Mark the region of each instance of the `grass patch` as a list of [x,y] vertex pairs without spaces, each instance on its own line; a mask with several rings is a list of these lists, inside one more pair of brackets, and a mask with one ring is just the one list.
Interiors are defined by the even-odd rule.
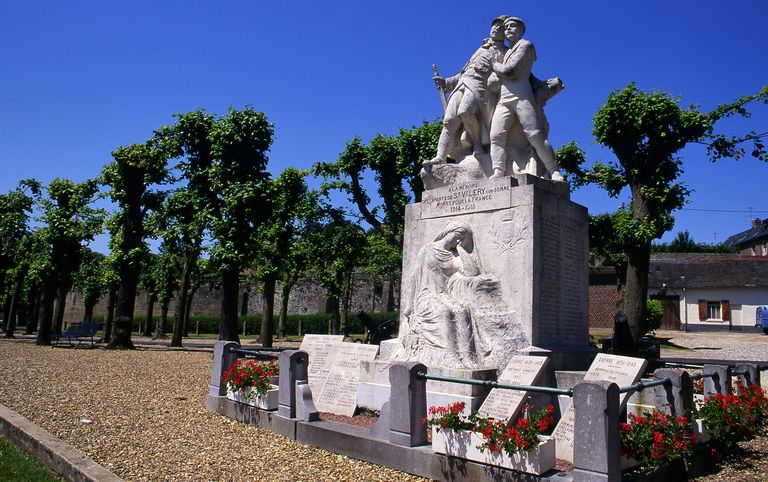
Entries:
[[0,482],[53,482],[63,480],[52,474],[37,461],[34,457],[10,443],[7,439],[0,437]]

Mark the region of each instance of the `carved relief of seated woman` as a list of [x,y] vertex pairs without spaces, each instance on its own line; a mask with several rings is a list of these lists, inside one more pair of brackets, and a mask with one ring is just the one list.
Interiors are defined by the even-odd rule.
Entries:
[[479,262],[474,253],[472,233],[467,225],[460,223],[450,223],[433,241],[420,248],[412,275],[407,280],[402,301],[404,314],[400,334],[401,347],[395,358],[402,360],[415,360],[426,364],[458,368],[475,368],[488,351],[479,330],[473,328],[472,309],[484,300],[498,299],[499,283],[494,277],[482,274]]

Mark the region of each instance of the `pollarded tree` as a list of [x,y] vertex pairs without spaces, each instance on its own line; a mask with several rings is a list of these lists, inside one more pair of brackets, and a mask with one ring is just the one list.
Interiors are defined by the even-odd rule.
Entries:
[[21,298],[24,283],[29,267],[29,246],[32,241],[29,226],[30,215],[36,198],[40,192],[40,184],[34,180],[27,180],[21,182],[15,189],[7,194],[0,195],[0,294],[5,291],[6,276],[10,275],[12,283],[8,300],[5,304],[8,308],[5,325],[6,337],[13,337],[13,332],[15,328],[16,315]]
[[311,255],[310,268],[326,291],[332,307],[333,316],[331,330],[333,334],[339,334],[347,328],[347,317],[349,310],[352,286],[352,275],[355,269],[365,264],[365,250],[366,234],[361,227],[345,219],[339,211],[332,211],[328,214],[331,220],[318,231],[311,233],[308,237]]
[[203,250],[203,238],[208,222],[208,209],[216,200],[216,194],[211,190],[208,180],[208,174],[214,163],[211,133],[217,118],[201,110],[196,110],[189,113],[175,115],[177,122],[170,126],[164,126],[157,130],[154,138],[156,142],[165,145],[172,158],[179,158],[175,168],[181,172],[181,180],[185,184],[173,191],[165,202],[162,210],[155,218],[155,225],[163,240],[166,256],[176,255],[181,267],[179,292],[170,347],[180,347],[185,329],[189,324],[187,317],[191,279]]
[[287,266],[291,261],[290,254],[294,244],[308,222],[319,214],[317,194],[309,191],[305,182],[306,172],[293,168],[287,168],[275,180],[265,181],[270,191],[269,198],[270,214],[258,233],[260,241],[257,246],[257,263],[256,276],[259,281],[264,299],[260,336],[263,346],[271,348],[273,339],[273,319],[275,288],[277,280],[286,272]]
[[722,157],[740,157],[744,155],[743,142],[752,142],[754,157],[765,160],[765,149],[761,140],[764,135],[751,132],[744,136],[728,137],[714,132],[715,124],[721,119],[736,114],[749,116],[745,106],[753,101],[768,102],[768,86],[756,95],[742,97],[732,104],[723,105],[709,113],[702,112],[696,107],[681,108],[679,100],[663,92],[643,92],[633,83],[621,90],[613,91],[595,116],[593,134],[597,142],[609,148],[616,157],[616,162],[596,163],[587,171],[580,168],[585,156],[573,143],[558,152],[559,163],[575,176],[574,185],[593,183],[603,188],[614,198],[627,188],[631,196],[630,204],[616,212],[612,218],[613,235],[625,254],[627,262],[623,307],[635,336],[642,335],[647,331],[645,327],[648,272],[652,241],[659,238],[674,225],[673,213],[684,205],[690,192],[678,179],[682,172],[682,163],[676,155],[689,143],[707,144],[712,160]]
[[[406,204],[419,201],[424,188],[419,174],[422,161],[434,157],[442,125],[438,120],[410,129],[401,129],[398,136],[376,135],[367,146],[357,137],[348,142],[345,149],[334,163],[318,162],[313,168],[313,173],[325,177],[324,187],[325,191],[336,190],[347,193],[362,219],[373,228],[399,253],[402,247],[402,232],[404,224],[404,209]],[[372,176],[376,184],[376,194],[368,193],[364,187],[366,178]]]
[[57,178],[52,181],[47,188],[48,197],[41,200],[40,204],[44,226],[40,229],[42,240],[48,247],[47,256],[42,256],[35,260],[33,265],[30,269],[35,271],[35,275],[42,280],[42,304],[36,344],[43,345],[51,345],[54,300],[61,291],[61,285],[71,286],[73,276],[80,266],[84,244],[92,240],[101,230],[104,217],[103,211],[90,206],[98,192],[98,185],[94,179],[78,184],[71,181]]
[[174,157],[184,157],[178,167],[183,173],[182,179],[187,182],[187,189],[197,204],[197,213],[204,213],[205,226],[214,242],[210,252],[211,264],[221,278],[222,302],[222,316],[220,326],[220,339],[239,341],[237,322],[240,273],[249,266],[254,256],[257,234],[262,224],[270,213],[268,191],[267,153],[272,143],[273,128],[264,114],[247,107],[241,110],[230,108],[226,116],[217,117],[206,114],[200,110],[177,116],[176,124],[159,129],[155,137],[168,146]]
[[[181,269],[179,258],[176,253],[168,249],[165,243],[162,243],[155,263],[153,264],[151,273],[154,279],[157,296],[157,301],[160,306],[161,312],[160,318],[156,325],[155,334],[155,338],[164,338],[167,322],[170,303],[174,296],[180,285]],[[181,327],[179,327],[179,346],[181,346],[180,335],[181,331]]]
[[211,236],[216,242],[210,251],[210,262],[221,278],[222,306],[219,340],[239,341],[238,328],[238,306],[240,273],[251,264],[261,228],[271,212],[270,206],[267,164],[268,160],[267,153],[273,140],[273,127],[264,114],[247,107],[242,110],[229,109],[227,115],[216,120],[210,135],[213,147],[213,164],[206,174],[211,194],[207,208]]
[[136,293],[142,259],[147,253],[145,220],[150,210],[157,209],[162,202],[163,194],[150,188],[168,180],[167,163],[168,154],[156,144],[149,142],[144,144],[134,144],[116,149],[112,154],[114,160],[103,169],[101,182],[109,187],[108,195],[118,206],[118,220],[119,230],[113,233],[113,247],[113,253],[117,256],[118,270],[120,277],[114,325],[109,343],[109,348],[134,348],[131,338]]
[[80,265],[79,270],[75,273],[73,287],[81,292],[84,310],[83,323],[92,323],[94,308],[106,291],[104,271],[107,267],[107,260],[105,255],[99,252],[95,252],[88,248],[84,248],[82,252],[82,261]]

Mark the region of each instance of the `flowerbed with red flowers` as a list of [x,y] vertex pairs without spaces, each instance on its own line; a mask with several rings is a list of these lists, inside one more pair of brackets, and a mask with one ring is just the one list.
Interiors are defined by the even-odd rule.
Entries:
[[458,402],[451,405],[433,407],[429,407],[429,418],[423,419],[426,425],[439,429],[447,429],[471,431],[481,434],[484,442],[476,448],[482,451],[488,450],[497,453],[504,451],[510,456],[516,453],[527,451],[539,443],[539,436],[550,430],[554,425],[554,406],[550,405],[533,413],[530,407],[526,406],[523,414],[513,424],[509,424],[507,419],[499,420],[479,416],[476,411],[467,416],[462,413],[466,405],[462,402]]
[[673,461],[688,458],[693,454],[693,448],[696,444],[692,424],[689,418],[684,416],[675,417],[657,411],[640,415],[629,414],[629,423],[620,423],[620,438],[622,455],[632,458],[638,461],[643,469],[653,471],[667,465]]
[[227,384],[227,389],[233,392],[238,392],[250,400],[254,395],[261,396],[265,395],[270,388],[270,377],[278,376],[279,372],[278,365],[275,361],[265,362],[261,362],[254,360],[238,360],[230,365],[229,369],[224,372],[222,376],[222,381]]
[[768,402],[765,391],[756,385],[751,385],[747,387],[737,384],[737,395],[731,394],[718,394],[706,396],[703,404],[699,407],[697,416],[702,419],[712,438],[728,447],[732,446],[739,437],[749,437],[765,429],[768,422]]

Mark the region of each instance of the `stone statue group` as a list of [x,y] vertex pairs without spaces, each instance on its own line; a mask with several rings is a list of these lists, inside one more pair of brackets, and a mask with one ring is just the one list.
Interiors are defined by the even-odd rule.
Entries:
[[435,68],[434,80],[441,94],[445,111],[436,157],[423,162],[425,166],[435,166],[446,163],[449,157],[458,162],[470,154],[477,159],[489,153],[492,170],[491,179],[511,174],[527,173],[558,181],[564,181],[558,169],[554,151],[548,139],[549,126],[543,111],[544,104],[565,87],[559,77],[542,81],[531,74],[536,55],[534,44],[522,38],[526,28],[525,23],[519,18],[502,15],[492,20],[490,35],[475,52],[459,74],[446,78],[441,77]]

